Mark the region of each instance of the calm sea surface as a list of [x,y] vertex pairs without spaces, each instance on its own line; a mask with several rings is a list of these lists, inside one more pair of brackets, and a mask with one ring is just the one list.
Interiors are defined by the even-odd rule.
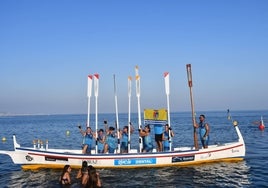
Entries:
[[[267,187],[268,183],[268,129],[261,131],[252,122],[260,120],[260,116],[268,117],[268,111],[232,111],[232,117],[239,122],[240,128],[246,144],[246,157],[244,161],[233,163],[217,163],[185,167],[176,167],[145,169],[124,169],[120,170],[110,169],[98,169],[100,174],[103,186],[108,188],[113,187]],[[77,126],[80,124],[85,127],[87,115],[36,115],[34,116],[4,116],[0,117],[0,150],[12,150],[13,146],[12,135],[16,134],[18,143],[24,146],[31,147],[33,139],[49,140],[49,148],[63,148],[80,149],[82,139]],[[10,158],[5,155],[0,155],[0,187],[59,187],[58,180],[61,170],[46,169],[35,171],[23,171],[19,165],[13,164]],[[230,122],[225,111],[217,112],[198,112],[198,114],[203,113],[207,116],[207,120],[210,124],[211,129],[210,138],[210,144],[232,141],[237,139],[236,134]],[[176,134],[173,140],[173,146],[176,147],[193,145],[192,133],[191,112],[183,112],[179,113],[171,113],[171,125]],[[100,114],[98,117],[99,122],[98,124],[99,128],[103,128],[103,120],[108,120],[111,126],[116,118],[114,114]],[[136,129],[132,137],[132,148],[138,147],[137,114],[132,114],[132,122]],[[118,125],[122,128],[128,121],[128,114],[119,114],[120,121]],[[72,175],[73,183],[71,187],[80,187],[78,182],[75,178],[77,170],[73,168]],[[94,131],[95,125],[94,115],[91,116],[91,123]],[[2,141],[2,137],[6,137],[6,142]],[[69,131],[69,136],[65,133]]]

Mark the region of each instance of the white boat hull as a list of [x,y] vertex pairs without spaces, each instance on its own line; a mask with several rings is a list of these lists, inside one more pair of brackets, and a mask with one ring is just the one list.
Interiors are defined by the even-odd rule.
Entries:
[[50,168],[61,168],[67,164],[71,165],[74,168],[80,168],[83,161],[87,161],[89,165],[92,165],[96,168],[129,168],[152,167],[181,166],[212,162],[229,161],[241,161],[245,156],[245,145],[241,133],[236,125],[236,130],[240,139],[236,142],[235,142],[218,145],[211,145],[209,148],[196,150],[190,147],[174,148],[174,151],[168,152],[137,153],[137,150],[131,150],[131,152],[127,154],[96,154],[92,153],[91,155],[82,154],[81,150],[46,149],[26,148],[22,147],[16,142],[16,138],[14,135],[14,151],[0,151],[0,154],[5,154],[9,155],[15,164],[20,164],[25,169]]

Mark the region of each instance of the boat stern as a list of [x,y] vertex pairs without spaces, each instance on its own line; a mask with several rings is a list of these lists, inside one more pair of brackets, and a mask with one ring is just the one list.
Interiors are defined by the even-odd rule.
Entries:
[[16,140],[16,135],[14,133],[13,138],[14,150],[16,150],[16,148],[20,147],[20,143],[19,145]]

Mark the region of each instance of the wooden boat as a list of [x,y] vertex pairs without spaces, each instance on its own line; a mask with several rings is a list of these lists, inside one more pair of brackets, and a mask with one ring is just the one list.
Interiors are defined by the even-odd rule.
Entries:
[[[80,168],[83,161],[87,161],[89,165],[92,165],[96,168],[133,168],[156,167],[179,166],[184,166],[211,162],[234,161],[240,161],[244,159],[245,155],[245,144],[237,122],[232,120],[233,126],[236,131],[238,138],[236,141],[227,143],[211,145],[207,148],[198,148],[196,132],[194,135],[194,140],[195,142],[193,147],[183,147],[173,148],[169,151],[163,152],[157,152],[154,150],[149,153],[141,153],[141,145],[139,149],[129,149],[128,153],[99,154],[94,151],[98,151],[93,149],[90,155],[82,154],[82,150],[56,149],[49,148],[47,142],[44,147],[39,144],[32,147],[21,147],[19,143],[17,143],[15,134],[13,135],[14,149],[13,151],[6,151],[0,150],[0,154],[4,154],[9,155],[15,164],[20,164],[23,169],[54,168],[63,168],[64,165],[68,164],[75,168]],[[187,70],[191,97],[192,115],[193,124],[195,121],[191,87],[192,87],[191,68],[188,63]],[[167,100],[169,95],[168,76],[166,72],[165,75]],[[139,87],[139,77],[136,70],[136,86]],[[141,123],[139,101],[138,100],[139,123],[141,129]],[[98,95],[96,91],[98,82],[95,82],[95,93],[96,101]],[[167,122],[170,126],[169,114],[166,116]],[[139,88],[136,89],[138,99],[140,95]],[[88,91],[88,97],[92,96],[90,88]],[[91,86],[92,77],[89,77],[89,82]],[[157,119],[158,115],[154,114],[154,118]],[[169,113],[169,104],[167,111]],[[89,114],[88,116],[88,123],[89,121]],[[117,125],[117,131],[119,126]]]
[[80,168],[83,161],[87,161],[89,165],[92,165],[97,168],[127,168],[150,167],[184,166],[189,165],[212,162],[233,161],[240,161],[244,159],[245,155],[245,144],[237,124],[234,120],[234,127],[238,136],[238,141],[216,145],[211,145],[206,149],[201,149],[197,150],[193,147],[186,147],[174,148],[174,151],[163,152],[141,153],[136,150],[130,150],[130,152],[125,154],[94,154],[93,150],[91,155],[82,154],[82,150],[55,149],[51,149],[46,147],[42,148],[35,148],[21,147],[16,141],[16,136],[13,134],[14,147],[14,151],[0,151],[0,154],[6,154],[10,156],[14,163],[22,165],[23,170],[24,169],[53,168],[62,168],[65,164],[69,164],[74,168]]

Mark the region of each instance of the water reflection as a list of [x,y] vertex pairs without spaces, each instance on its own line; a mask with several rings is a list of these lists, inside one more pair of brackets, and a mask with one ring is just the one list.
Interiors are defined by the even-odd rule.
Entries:
[[250,185],[249,174],[249,167],[247,167],[246,163],[247,162],[243,161],[242,162],[232,163],[221,163],[205,165],[192,167],[193,173],[193,184],[203,186],[210,187],[245,187]]
[[116,187],[125,187],[127,182],[128,187],[245,187],[250,186],[249,169],[247,166],[245,161],[234,163],[218,163],[187,167],[173,167],[165,168],[143,169],[117,170],[105,170],[101,171],[102,176],[105,183],[104,184],[108,186],[109,184],[116,185]]
[[[165,187],[169,188],[174,187],[250,187],[249,168],[244,160],[243,162],[231,163],[222,163],[201,165],[197,166],[185,167],[153,168],[151,169],[147,168],[141,169],[98,169],[103,183],[103,187],[118,187],[116,188],[125,187]],[[59,187],[58,178],[62,170],[55,170],[43,169],[38,171],[23,171],[23,170],[12,172],[8,178],[6,178],[7,187]],[[80,187],[79,181],[75,179],[77,170],[73,169],[71,176],[73,181],[72,187]]]

